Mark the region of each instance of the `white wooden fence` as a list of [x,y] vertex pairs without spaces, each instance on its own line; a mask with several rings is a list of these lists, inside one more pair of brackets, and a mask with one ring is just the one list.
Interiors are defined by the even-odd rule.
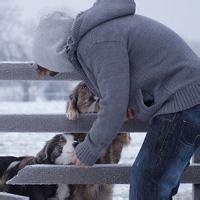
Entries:
[[[46,165],[40,165],[28,166],[21,170],[16,177],[9,181],[9,184],[23,185],[52,184],[59,184],[63,183],[68,184],[101,184],[105,183],[109,184],[129,184],[130,170],[131,166],[127,165],[100,164],[84,169],[74,166]],[[67,120],[65,115],[0,115],[0,132],[88,132],[96,116],[94,114],[86,115],[82,115],[77,121],[71,121]],[[0,80],[40,80],[47,81],[52,80],[56,81],[63,80],[80,80],[80,77],[76,74],[60,74],[55,77],[41,77],[36,74],[34,64],[30,62],[22,63],[9,63],[5,62],[0,64]],[[194,158],[194,163],[186,170],[181,179],[181,183],[189,183],[193,184],[193,200],[200,200],[200,165],[196,163],[200,163],[200,153],[197,153]],[[121,131],[132,132],[146,132],[148,123],[142,123],[136,120],[131,120],[123,125]],[[29,199],[27,198],[5,193],[0,193],[0,199],[12,200],[17,199]]]

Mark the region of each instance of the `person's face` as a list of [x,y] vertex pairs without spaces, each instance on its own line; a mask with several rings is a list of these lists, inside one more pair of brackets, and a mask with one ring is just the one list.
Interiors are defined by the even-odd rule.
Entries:
[[58,72],[51,71],[45,68],[38,65],[38,67],[36,71],[37,71],[38,75],[44,76],[47,75],[52,76],[52,77],[58,74]]

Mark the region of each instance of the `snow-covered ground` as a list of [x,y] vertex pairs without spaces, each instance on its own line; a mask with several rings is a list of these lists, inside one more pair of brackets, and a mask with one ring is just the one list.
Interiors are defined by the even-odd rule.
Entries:
[[[47,140],[57,133],[1,133],[0,148],[0,156],[7,155],[12,155],[16,156],[27,155],[35,155],[42,147]],[[42,114],[53,113],[51,114],[60,113],[64,113],[66,104],[65,102],[58,102],[60,101],[50,102],[39,101],[37,102],[26,102],[28,103],[20,102],[14,103],[0,102],[0,114],[31,114],[41,113]],[[145,133],[133,133],[132,136],[132,141],[130,145],[123,150],[122,157],[120,163],[127,164],[132,164],[136,157],[145,136]],[[129,191],[129,185],[115,185],[114,190],[114,200],[127,200]],[[173,199],[178,200],[191,200],[192,198],[191,185],[185,184],[180,187],[178,195]],[[18,139],[22,137],[24,139]]]

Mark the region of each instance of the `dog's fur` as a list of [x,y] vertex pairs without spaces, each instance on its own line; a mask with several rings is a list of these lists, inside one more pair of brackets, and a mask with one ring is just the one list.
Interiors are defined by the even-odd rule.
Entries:
[[[51,197],[55,197],[60,200],[103,200],[112,200],[112,191],[113,185],[104,184],[100,185],[45,185],[39,186],[35,185],[29,186],[17,186],[7,185],[6,182],[12,178],[23,168],[28,165],[41,164],[72,164],[70,160],[73,151],[76,145],[84,140],[86,133],[72,133],[70,134],[61,134],[54,136],[51,140],[47,141],[45,145],[41,151],[34,157],[22,157],[18,158],[12,157],[4,157],[0,158],[0,164],[1,186],[2,184],[1,190],[7,192],[21,195],[28,196],[33,200],[45,200]],[[81,82],[73,91],[69,98],[67,108],[67,115],[69,119],[73,120],[77,119],[80,113],[87,113],[89,112],[94,113],[100,110],[99,104],[99,100],[94,97],[90,90],[86,87],[85,83]],[[121,153],[124,146],[128,145],[130,142],[130,135],[127,133],[119,133],[106,150],[96,162],[96,163],[100,164],[105,164],[118,163],[121,157]]]
[[[88,113],[98,113],[100,109],[99,103],[99,99],[96,98],[88,88],[84,82],[80,82],[75,88],[69,98],[66,111],[67,115],[67,116],[70,120],[74,120],[78,118],[79,114]],[[121,153],[124,146],[130,144],[131,138],[129,133],[119,133],[107,149],[104,155],[103,155],[98,159],[96,163],[103,163],[107,164],[112,163],[118,163],[121,157]],[[82,142],[84,139],[86,135],[85,133],[73,133],[75,141]],[[125,118],[124,120],[126,121],[129,119]]]
[[[10,159],[11,158],[9,157],[6,158],[11,160],[10,161],[10,163],[7,162],[7,168],[4,172],[1,177],[1,191],[25,196],[29,196],[31,200],[39,200],[37,199],[43,200],[47,200],[47,198],[52,197],[56,192],[57,186],[55,185],[40,185],[42,186],[34,185],[22,185],[24,186],[18,185],[9,185],[5,183],[12,178],[16,175],[17,175],[18,171],[25,167],[25,166],[30,165],[38,164],[37,162],[37,158],[35,157],[30,157],[26,156],[28,157],[22,157]],[[1,164],[6,159],[1,157],[0,160]],[[15,159],[15,161],[12,160]]]

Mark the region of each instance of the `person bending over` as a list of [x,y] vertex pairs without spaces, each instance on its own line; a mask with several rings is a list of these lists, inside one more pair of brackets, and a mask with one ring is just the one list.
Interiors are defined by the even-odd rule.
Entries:
[[180,36],[164,25],[147,17],[135,14],[135,4],[133,0],[99,0],[89,9],[81,13],[74,18],[69,16],[67,12],[54,12],[41,19],[33,41],[33,51],[34,59],[39,67],[38,71],[45,74],[53,74],[65,72],[77,72],[93,94],[100,98],[100,111],[97,118],[84,141],[76,147],[72,159],[75,164],[85,167],[92,166],[116,136],[122,126],[128,107],[135,111],[135,118],[141,121],[148,121],[148,128],[145,140],[135,161],[132,166],[131,170],[129,200],[167,200],[177,193],[180,178],[191,157],[200,145],[200,59],[183,40]]

